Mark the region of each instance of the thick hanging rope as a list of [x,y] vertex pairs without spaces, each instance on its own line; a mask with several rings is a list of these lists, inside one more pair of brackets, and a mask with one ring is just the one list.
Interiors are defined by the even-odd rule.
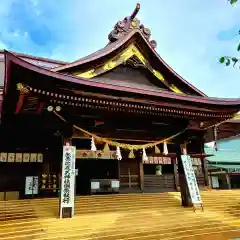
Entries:
[[[175,138],[180,135],[184,133],[190,126],[187,127],[182,131],[167,138],[154,142],[144,144],[140,145],[134,145],[123,143],[121,143],[104,138],[98,136],[83,129],[75,125],[73,125],[74,128],[84,133],[90,137],[93,137],[96,142],[106,143],[111,146],[118,147],[123,149],[134,150],[138,150],[150,148],[154,147],[159,144],[170,141],[171,139]],[[67,120],[60,115],[60,114],[55,111],[53,113],[64,122],[67,122]]]

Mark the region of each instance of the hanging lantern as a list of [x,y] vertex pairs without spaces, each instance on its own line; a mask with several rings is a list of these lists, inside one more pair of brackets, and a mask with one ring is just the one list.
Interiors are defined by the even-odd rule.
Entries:
[[116,154],[117,160],[122,160],[122,155],[121,154],[120,147],[117,147],[116,150]]
[[147,161],[148,159],[145,148],[143,148],[142,151],[142,159],[143,161]]
[[155,146],[155,153],[158,154],[160,153],[160,150],[156,144]]
[[163,153],[164,155],[168,155],[168,150],[167,143],[165,141],[163,144]]
[[96,145],[95,144],[93,136],[91,139],[91,151],[97,151]]

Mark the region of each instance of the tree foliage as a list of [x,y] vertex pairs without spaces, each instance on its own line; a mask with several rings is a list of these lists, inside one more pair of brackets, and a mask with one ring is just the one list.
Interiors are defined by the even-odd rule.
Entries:
[[229,4],[233,4],[232,5],[238,2],[238,0],[227,0],[231,3]]
[[[219,62],[223,64],[224,62],[226,66],[232,65],[233,67],[238,66],[240,69],[240,58],[236,57],[226,56],[224,56],[220,58],[219,61]],[[232,5],[236,4],[239,0],[228,0],[228,2]],[[240,43],[239,42],[236,49],[239,53],[240,51]],[[238,33],[240,36],[240,31]]]

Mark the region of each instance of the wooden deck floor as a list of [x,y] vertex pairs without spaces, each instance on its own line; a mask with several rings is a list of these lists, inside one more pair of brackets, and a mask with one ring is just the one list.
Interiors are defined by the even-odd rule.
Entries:
[[224,240],[240,237],[240,191],[236,190],[226,190],[222,191],[201,192],[204,203],[205,209],[203,213],[199,210],[195,213],[190,209],[180,207],[180,198],[179,193],[145,194],[129,194],[98,196],[78,197],[76,201],[75,211],[76,215],[71,219],[58,219],[58,199],[42,199],[0,202],[0,240],[31,240],[35,239],[40,240],[58,240],[62,239],[77,240],[156,240],[184,239],[185,240],[195,239],[200,240]]

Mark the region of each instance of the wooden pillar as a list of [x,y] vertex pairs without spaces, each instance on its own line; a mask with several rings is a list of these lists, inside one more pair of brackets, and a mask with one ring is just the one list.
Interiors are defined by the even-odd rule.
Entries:
[[120,181],[121,179],[121,175],[120,162],[121,160],[118,160],[118,176],[119,182],[121,185]]
[[212,178],[210,172],[208,176],[209,189],[212,189],[213,187],[212,182]]
[[140,183],[140,189],[142,193],[144,190],[144,172],[142,159],[140,159],[139,162],[139,169]]
[[178,190],[179,186],[179,179],[177,165],[177,158],[173,159],[172,158],[173,170],[174,168],[174,173],[175,187],[178,192],[179,188]]
[[228,189],[231,189],[231,184],[230,177],[228,173],[226,173],[226,178]]
[[[209,187],[210,185],[208,174],[208,167],[207,162],[205,158],[203,158],[201,159],[202,165],[202,169],[204,176],[204,180],[205,186]],[[204,146],[204,139],[202,134],[200,145],[201,143],[201,153],[203,154],[205,153]]]
[[186,207],[191,206],[192,206],[192,204],[189,192],[187,183],[186,178],[184,171],[183,164],[182,166],[181,154],[182,156],[181,148],[179,143],[175,143],[175,150],[177,158],[178,164],[178,169],[179,181],[181,196],[182,202],[182,206]]
[[208,174],[208,166],[205,158],[203,158],[202,160],[201,158],[202,164],[202,170],[204,174],[204,180],[205,186],[209,187],[210,186]]

